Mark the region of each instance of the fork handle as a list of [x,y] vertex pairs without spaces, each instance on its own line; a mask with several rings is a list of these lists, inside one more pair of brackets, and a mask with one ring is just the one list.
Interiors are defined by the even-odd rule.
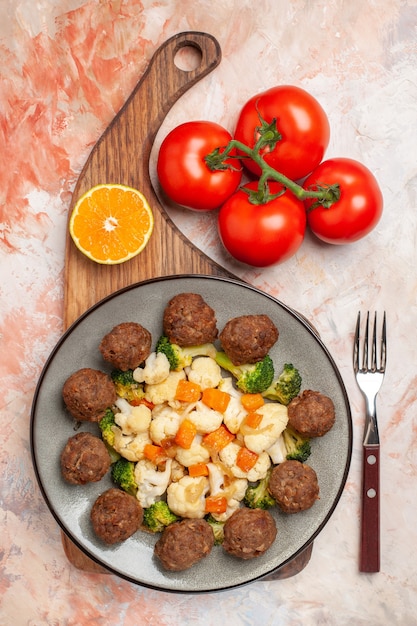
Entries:
[[364,443],[363,448],[362,491],[361,532],[360,559],[360,572],[380,572],[380,500],[379,493],[380,483],[379,444],[368,445]]

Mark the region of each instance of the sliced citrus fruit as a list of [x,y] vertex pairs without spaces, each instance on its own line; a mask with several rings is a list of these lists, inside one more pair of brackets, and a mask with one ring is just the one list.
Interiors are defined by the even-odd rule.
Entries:
[[141,192],[133,188],[119,184],[102,184],[94,187],[81,196],[75,205],[70,218],[69,228],[72,239],[79,250],[93,261],[103,264],[117,264],[127,261],[141,252],[148,242],[153,230],[154,220],[152,211],[146,199]]

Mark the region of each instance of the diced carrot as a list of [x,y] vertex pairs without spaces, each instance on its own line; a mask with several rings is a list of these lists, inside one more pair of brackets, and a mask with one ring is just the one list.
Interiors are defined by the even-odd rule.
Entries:
[[210,408],[221,413],[225,412],[230,401],[230,394],[219,389],[215,388],[208,388],[203,390],[202,395],[202,401]]
[[190,420],[184,419],[181,423],[177,432],[175,436],[175,443],[181,447],[188,450],[191,446],[197,431],[195,424]]
[[144,447],[144,454],[145,458],[155,463],[156,465],[160,463],[166,459],[166,455],[164,449],[160,446],[153,444],[146,444]]
[[236,465],[244,472],[248,472],[253,468],[257,461],[259,455],[256,453],[243,446],[239,449],[236,460]]
[[199,400],[201,395],[201,389],[200,385],[191,381],[185,380],[187,379],[183,379],[178,382],[175,397],[176,400],[184,402],[195,402]]
[[216,495],[212,496],[208,496],[205,501],[205,513],[214,513],[218,514],[225,513],[227,509],[227,499],[223,496]]
[[218,452],[222,449],[236,437],[228,430],[223,423],[219,428],[207,434],[203,438],[202,443],[208,448],[214,452]]
[[255,429],[259,426],[264,416],[260,413],[255,412],[251,412],[247,414],[247,415],[244,419],[244,423],[247,427]]
[[206,463],[201,462],[188,466],[188,472],[191,477],[209,476],[208,475],[209,473],[208,468]]
[[259,408],[265,404],[263,396],[259,393],[248,393],[242,395],[241,400],[242,405],[247,412],[251,412],[255,411]]

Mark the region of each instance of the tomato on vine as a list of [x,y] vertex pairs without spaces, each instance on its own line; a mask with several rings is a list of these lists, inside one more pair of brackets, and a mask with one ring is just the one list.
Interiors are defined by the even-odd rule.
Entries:
[[[261,133],[266,131],[271,133],[271,143],[262,147],[260,154],[268,165],[290,179],[297,180],[305,177],[322,161],[329,142],[330,134],[330,127],[326,113],[316,99],[306,91],[296,86],[284,85],[274,87],[249,99],[240,112],[234,135],[234,139],[253,149]],[[259,176],[261,172],[260,166],[251,159],[246,159],[242,162],[253,173]]]
[[340,197],[327,208],[313,198],[308,198],[304,200],[309,228],[319,239],[332,244],[345,244],[354,242],[364,237],[376,226],[382,214],[383,206],[383,196],[377,181],[373,174],[361,163],[352,159],[344,158],[333,158],[321,163],[304,182],[303,187],[307,190],[314,190],[320,187],[338,184],[340,191]]
[[306,227],[306,217],[304,205],[289,191],[284,189],[281,184],[274,182],[267,185],[271,199],[264,203],[256,204],[252,202],[248,192],[255,194],[258,190],[258,182],[252,182],[243,186],[227,200],[221,208],[218,215],[218,232],[225,249],[238,261],[257,267],[264,267],[277,263],[285,261],[297,252],[303,241]]
[[[295,86],[278,86],[250,98],[241,111],[233,139],[228,131],[216,123],[200,121],[182,124],[169,133],[161,145],[157,162],[157,171],[162,189],[171,200],[182,206],[199,211],[211,211],[220,207],[217,224],[219,236],[224,247],[238,261],[257,267],[264,267],[285,261],[296,253],[302,243],[307,225],[318,238],[332,244],[350,243],[367,235],[378,223],[383,209],[382,193],[374,176],[364,165],[351,159],[341,158],[322,161],[330,136],[328,119],[320,104],[307,92]],[[242,179],[242,162],[258,179],[238,189]]]
[[[217,123],[206,121],[190,121],[177,126],[166,136],[161,145],[157,160],[157,173],[162,189],[171,200],[182,206],[198,211],[210,211],[218,208],[236,190],[240,183],[242,175],[240,162],[235,158],[228,158],[217,171],[210,170],[205,161],[206,156],[217,148],[227,145],[232,138],[229,132]],[[236,151],[231,151],[232,155],[236,155]]]

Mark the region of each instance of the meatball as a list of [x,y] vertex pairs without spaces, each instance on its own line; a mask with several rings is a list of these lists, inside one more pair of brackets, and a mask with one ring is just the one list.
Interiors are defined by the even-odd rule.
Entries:
[[198,562],[203,558],[209,555],[214,544],[214,535],[211,526],[203,519],[185,519],[173,523],[166,527],[154,547],[154,554],[160,561],[166,570],[175,571],[181,571],[189,568]]
[[138,323],[134,322],[123,322],[114,327],[111,331],[104,336],[99,346],[99,349],[105,361],[109,362],[114,368],[124,371],[136,368],[147,359],[151,352],[152,337],[150,332]]
[[278,329],[269,317],[263,313],[258,315],[245,315],[231,319],[227,322],[219,336],[223,349],[234,365],[240,365],[248,363],[255,363],[262,360],[268,353],[277,340],[279,335]]
[[231,515],[227,520],[224,526],[224,536],[223,547],[226,552],[232,555],[246,560],[257,557],[265,553],[268,548],[272,545],[277,535],[277,531],[275,521],[269,511],[258,509],[240,508]]
[[99,496],[93,505],[90,516],[95,534],[108,545],[124,541],[140,529],[143,518],[143,510],[137,499],[133,496],[117,488],[110,488]]
[[309,509],[319,497],[319,487],[316,473],[312,467],[295,460],[289,460],[275,466],[271,473],[269,481],[269,489],[270,493],[275,500],[282,511],[286,513],[295,513]]
[[183,347],[197,345],[214,342],[218,335],[217,322],[214,310],[205,302],[201,295],[192,293],[182,293],[173,297],[169,302],[164,311],[163,318],[163,326],[164,334],[168,337],[171,342]]
[[88,432],[81,432],[69,438],[61,454],[60,461],[62,475],[67,482],[74,484],[83,485],[90,482],[98,482],[106,474],[110,467],[111,461],[108,451],[103,441],[98,437]]
[[111,379],[108,375],[101,371],[89,368],[83,368],[72,374],[63,385],[62,394],[65,405],[74,418],[80,421],[85,421],[98,422],[104,415],[107,409],[113,405],[116,400],[116,394],[114,385]]
[[334,424],[335,420],[335,409],[332,400],[319,392],[310,390],[305,390],[302,394],[291,401],[288,406],[288,417],[289,423],[297,432],[306,437],[317,437],[322,436],[328,432]]

